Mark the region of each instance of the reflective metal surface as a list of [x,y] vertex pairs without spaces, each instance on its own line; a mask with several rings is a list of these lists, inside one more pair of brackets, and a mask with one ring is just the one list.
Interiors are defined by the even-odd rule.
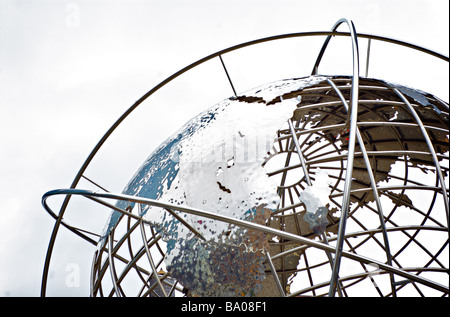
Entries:
[[[189,66],[165,80],[140,99],[112,126],[88,157],[69,189],[51,191],[43,196],[43,206],[56,220],[45,263],[41,294],[45,296],[48,271],[54,243],[60,226],[64,226],[97,247],[92,263],[90,296],[360,296],[360,289],[380,296],[423,295],[448,296],[448,240],[449,236],[448,169],[449,151],[448,104],[427,93],[381,80],[359,77],[358,37],[385,41],[416,49],[448,61],[446,57],[411,44],[372,35],[357,34],[352,22],[344,19],[337,22],[331,32],[296,33],[245,43],[211,55]],[[219,56],[235,95],[207,110],[189,122],[152,153],[121,194],[76,189],[78,182],[98,150],[121,122],[144,100],[173,79],[205,61]],[[276,81],[237,95],[221,55],[252,44],[285,38],[317,35],[328,36],[316,62],[312,76]],[[62,221],[71,196],[83,196],[113,211],[98,242],[80,229]],[[350,36],[353,50],[353,76],[317,75],[319,63],[332,35]],[[58,214],[53,212],[46,201],[55,194],[66,197]],[[335,32],[342,23],[349,25],[350,33]]]

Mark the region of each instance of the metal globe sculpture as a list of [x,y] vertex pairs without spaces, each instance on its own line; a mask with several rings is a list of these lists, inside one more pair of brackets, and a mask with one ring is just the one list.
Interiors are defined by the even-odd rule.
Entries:
[[[357,34],[351,21],[343,19],[337,22],[331,32],[314,32],[285,35],[242,44],[214,54],[185,68],[157,86],[128,110],[105,135],[82,166],[70,189],[55,190],[44,194],[43,205],[57,221],[49,246],[42,284],[42,295],[45,295],[49,263],[59,226],[64,226],[97,247],[92,263],[90,287],[93,296],[361,296],[361,289],[367,295],[392,296],[412,295],[448,296],[449,240],[448,212],[449,108],[447,103],[428,93],[382,80],[362,77],[359,73],[358,37],[386,41],[420,50],[448,61],[446,57],[410,44],[376,36]],[[290,37],[327,35],[311,76],[275,81],[225,99],[192,119],[153,152],[134,175],[122,193],[96,192],[76,188],[85,169],[111,133],[140,103],[172,79],[207,60],[219,57],[223,64],[222,54],[257,43]],[[84,196],[111,210],[111,215],[98,241],[93,240],[81,229],[66,224],[62,218],[73,195]],[[353,76],[317,75],[320,61],[333,34],[351,37],[353,52]],[[66,195],[59,214],[53,212],[45,201],[53,195]],[[350,33],[335,32],[343,22],[349,26]]]

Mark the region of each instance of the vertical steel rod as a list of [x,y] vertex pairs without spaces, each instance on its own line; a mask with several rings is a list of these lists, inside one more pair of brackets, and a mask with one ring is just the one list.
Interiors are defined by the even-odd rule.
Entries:
[[227,77],[232,89],[235,96],[237,96],[235,89],[228,72],[221,55],[219,55],[219,58],[223,67]]
[[273,276],[275,282],[279,291],[281,296],[284,297],[286,297],[285,293],[282,286],[277,274],[276,270],[270,256],[269,252],[266,252],[266,255],[269,266]]
[[[166,292],[159,277],[158,273],[148,246],[147,241],[148,241],[146,236],[144,224],[141,219],[139,222],[142,240],[145,248],[146,254],[148,259],[155,278],[157,283],[165,297],[168,297]],[[141,215],[141,204],[138,204],[138,208],[139,210],[138,214]]]
[[[317,32],[304,32],[278,35],[259,39],[236,45],[219,51],[194,62],[178,71],[165,79],[146,93],[122,114],[97,143],[88,156],[74,178],[70,187],[72,189],[76,189],[82,175],[91,163],[99,150],[120,124],[138,107],[147,99],[170,82],[197,66],[223,54],[261,43],[291,38],[299,38],[313,36],[322,36],[326,35],[330,38],[333,36],[342,36],[346,37],[352,35],[348,33],[322,31]],[[56,239],[61,225],[72,231],[95,246],[96,242],[62,221],[70,200],[71,196],[67,194],[60,208],[58,214],[51,213],[56,221],[53,228],[46,253],[42,275],[41,288],[40,296],[46,296],[48,277],[51,260]],[[395,40],[396,39],[367,34],[361,34],[358,35],[362,38],[367,38],[402,46],[425,53],[448,62],[449,57],[439,53],[407,42]],[[322,52],[318,60],[320,62]],[[316,62],[317,67],[319,62]]]
[[438,176],[440,184],[442,188],[442,192],[444,200],[444,205],[446,213],[448,223],[448,227],[450,228],[449,215],[449,198],[443,174],[438,160],[437,155],[432,142],[424,125],[422,121],[410,103],[400,91],[396,88],[393,89],[396,93],[402,100],[407,106],[410,112],[413,116],[419,127],[426,142],[433,159],[436,168],[436,172]]
[[301,164],[308,186],[311,186],[312,184],[309,174],[307,170],[306,162],[300,148],[300,145],[297,138],[294,127],[291,120],[289,118],[288,123],[292,137],[293,140],[296,148],[297,153],[299,157]]
[[[385,250],[387,258],[387,263],[392,266],[392,254],[391,254],[387,232],[384,220],[383,208],[379,197],[378,190],[375,178],[372,169],[368,155],[359,129],[357,126],[356,130],[357,138],[360,147],[369,177],[373,193],[375,200],[380,221],[380,226],[382,230],[385,246]],[[327,80],[330,84],[338,95],[347,111],[349,111],[349,106],[342,93],[332,80],[328,79]],[[395,297],[396,292],[395,285],[394,287],[395,282],[394,277],[392,273],[390,274],[392,293]]]
[[[291,119],[289,119],[288,122],[291,134],[293,140],[300,160],[302,167],[308,186],[311,186],[312,184],[306,164],[306,161],[301,150],[301,148],[293,125]],[[334,261],[331,253],[327,251],[326,250],[326,254],[329,259],[330,263],[333,268],[334,265]],[[323,233],[322,236],[323,241],[327,244],[328,244],[328,240],[325,233]],[[338,284],[337,286],[339,294],[342,295],[340,285]]]
[[[352,45],[353,71],[350,101],[350,107],[347,118],[347,123],[349,126],[349,138],[346,173],[344,187],[342,208],[337,241],[335,259],[333,265],[332,275],[330,281],[329,297],[334,296],[336,289],[342,254],[345,235],[346,222],[349,210],[350,200],[350,193],[352,181],[352,176],[356,137],[358,107],[359,87],[359,52],[356,31],[353,22],[346,19],[341,19],[333,27],[333,31],[335,31],[341,23],[346,23],[350,30]],[[318,72],[318,67],[323,54],[332,36],[328,36],[324,44],[314,67],[313,73]]]
[[368,42],[366,58],[366,66],[365,75],[366,79],[368,76],[369,64],[370,54],[371,44],[371,40],[369,37]]
[[108,255],[110,271],[112,281],[115,292],[118,297],[122,297],[122,293],[121,293],[118,285],[113,256],[112,254],[113,250],[113,240],[112,233],[110,233],[108,237],[109,248],[108,249]]

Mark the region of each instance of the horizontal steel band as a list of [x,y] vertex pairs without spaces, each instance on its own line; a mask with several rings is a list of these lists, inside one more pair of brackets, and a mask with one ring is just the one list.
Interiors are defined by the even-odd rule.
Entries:
[[[93,192],[88,190],[72,189],[60,189],[47,192],[42,198],[42,204],[47,211],[51,210],[46,202],[49,197],[56,195],[78,195],[88,197],[95,197],[119,200],[125,200],[131,202],[145,204],[157,207],[167,208],[194,215],[201,216],[219,221],[221,221],[251,229],[260,231],[294,241],[329,252],[336,253],[335,248],[326,244],[300,236],[255,223],[233,218],[210,212],[198,209],[169,204],[150,199],[140,197],[118,194]],[[366,264],[376,265],[382,270],[393,273],[443,292],[448,293],[449,289],[446,286],[407,272],[401,269],[393,267],[366,257],[346,251],[342,251],[342,256]]]

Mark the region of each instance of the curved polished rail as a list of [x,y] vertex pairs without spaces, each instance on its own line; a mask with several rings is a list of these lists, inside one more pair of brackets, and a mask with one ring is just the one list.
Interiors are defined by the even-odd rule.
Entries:
[[[110,193],[100,193],[87,190],[73,189],[60,189],[47,192],[42,198],[42,206],[50,213],[51,209],[47,203],[47,199],[56,195],[76,195],[88,198],[101,198],[119,200],[148,205],[174,210],[185,213],[224,222],[246,228],[259,231],[301,243],[309,247],[313,247],[327,252],[336,253],[336,248],[324,243],[301,236],[252,222],[230,217],[215,213],[194,208],[165,203],[155,200],[142,197]],[[342,256],[365,264],[376,265],[379,269],[396,274],[403,277],[430,287],[445,293],[449,293],[449,288],[443,285],[427,279],[407,272],[403,270],[351,252],[342,251]],[[145,223],[145,219],[141,216],[134,215],[124,210],[120,210],[124,215],[131,216],[136,219]]]
[[[337,244],[335,257],[332,264],[333,264],[332,274],[330,282],[329,296],[334,296],[336,289],[344,241],[346,224],[350,203],[350,197],[354,159],[356,139],[358,110],[359,88],[359,55],[358,40],[354,24],[353,22],[346,19],[341,19],[333,26],[332,31],[335,32],[340,25],[346,23],[350,31],[352,47],[352,62],[353,62],[351,87],[350,104],[344,103],[347,107],[347,123],[349,126],[349,134],[350,136],[348,146],[347,163],[344,186],[343,200],[339,227]],[[327,48],[332,36],[328,35],[319,54],[313,69],[312,75],[317,75],[319,64]]]

